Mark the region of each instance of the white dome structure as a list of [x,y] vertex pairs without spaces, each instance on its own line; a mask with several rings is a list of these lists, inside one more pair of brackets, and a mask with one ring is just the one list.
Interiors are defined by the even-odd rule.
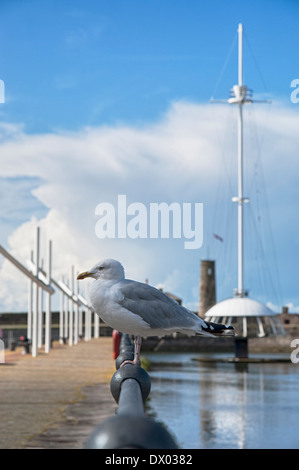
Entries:
[[285,334],[283,327],[276,313],[263,304],[247,297],[233,297],[220,302],[211,307],[205,314],[205,320],[217,323],[227,323],[232,325],[235,327],[237,335],[243,337],[253,337],[276,336],[281,334]]

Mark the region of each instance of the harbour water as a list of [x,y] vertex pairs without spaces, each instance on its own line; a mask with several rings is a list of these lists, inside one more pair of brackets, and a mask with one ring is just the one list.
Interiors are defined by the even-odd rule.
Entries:
[[147,353],[146,357],[152,362],[150,374],[152,383],[149,406],[156,419],[163,422],[175,437],[180,448],[185,449],[294,449],[299,449],[299,364],[294,364],[290,361],[283,363],[251,363],[246,365],[222,362],[202,362],[194,360],[203,356],[195,353]]

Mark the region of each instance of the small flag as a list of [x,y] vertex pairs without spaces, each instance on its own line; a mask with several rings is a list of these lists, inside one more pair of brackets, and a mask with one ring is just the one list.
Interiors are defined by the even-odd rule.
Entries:
[[220,236],[216,234],[212,234],[215,236],[213,237],[219,240],[219,241],[223,242],[223,238]]

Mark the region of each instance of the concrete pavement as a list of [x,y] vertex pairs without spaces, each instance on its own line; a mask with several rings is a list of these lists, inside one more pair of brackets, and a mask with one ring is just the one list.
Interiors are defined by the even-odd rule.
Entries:
[[0,449],[42,448],[82,448],[87,437],[97,424],[115,412],[116,404],[110,392],[109,384],[115,369],[114,361],[112,357],[112,337],[101,337],[87,342],[82,341],[76,346],[61,345],[55,342],[49,355],[42,352],[35,358],[30,355],[22,355],[22,348],[5,353],[5,364],[0,364]]

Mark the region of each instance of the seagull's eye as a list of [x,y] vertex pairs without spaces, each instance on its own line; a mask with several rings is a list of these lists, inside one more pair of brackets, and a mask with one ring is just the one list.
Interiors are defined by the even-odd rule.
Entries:
[[99,265],[98,270],[103,270],[104,268],[104,266],[100,266]]

